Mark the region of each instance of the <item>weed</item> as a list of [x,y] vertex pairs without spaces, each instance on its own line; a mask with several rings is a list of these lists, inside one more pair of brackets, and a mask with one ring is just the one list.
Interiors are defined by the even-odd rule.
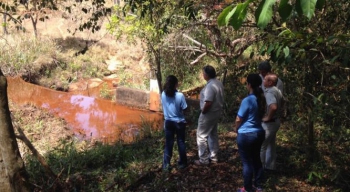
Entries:
[[102,88],[100,90],[100,97],[106,99],[112,99],[113,97],[114,96],[110,93],[112,92],[110,91],[107,83],[103,83],[102,86]]

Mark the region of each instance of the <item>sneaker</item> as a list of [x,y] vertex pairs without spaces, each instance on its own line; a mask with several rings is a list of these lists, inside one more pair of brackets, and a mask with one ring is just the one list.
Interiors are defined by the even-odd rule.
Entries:
[[171,172],[172,168],[172,167],[168,165],[169,166],[163,166],[162,171],[165,172]]
[[213,164],[217,164],[218,162],[218,160],[210,160],[210,163]]
[[260,187],[255,187],[253,184],[253,190],[256,192],[263,192],[263,189]]
[[[252,192],[250,191],[245,190],[245,188],[243,187],[241,188],[240,188],[236,191],[239,192]],[[255,191],[255,189],[251,190],[254,191]]]
[[195,165],[202,166],[206,166],[210,163],[203,163],[199,160],[195,160],[194,163]]
[[242,188],[240,188],[236,191],[239,192],[247,192],[243,186]]
[[188,165],[186,164],[181,164],[183,165],[178,165],[178,169],[182,170],[188,167]]

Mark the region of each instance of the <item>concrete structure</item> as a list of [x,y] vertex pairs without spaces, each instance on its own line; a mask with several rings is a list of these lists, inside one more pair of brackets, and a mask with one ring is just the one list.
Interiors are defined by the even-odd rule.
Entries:
[[[120,104],[141,109],[150,110],[150,91],[142,91],[142,90],[123,87],[117,87],[116,90],[116,101],[119,105]],[[199,109],[199,100],[189,98],[185,98],[188,105],[191,110],[195,110]],[[157,92],[155,95],[153,91],[152,93],[152,97],[156,96],[159,100],[159,104],[158,109],[154,108],[154,106],[152,106],[152,111],[162,111],[162,109],[160,100],[160,96]],[[155,98],[151,99],[154,100]]]

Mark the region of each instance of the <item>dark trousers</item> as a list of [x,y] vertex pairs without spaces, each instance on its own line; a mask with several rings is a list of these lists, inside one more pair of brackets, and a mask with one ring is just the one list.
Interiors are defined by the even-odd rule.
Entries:
[[260,157],[260,150],[263,142],[265,138],[265,133],[262,129],[262,131],[256,132],[242,133],[238,133],[237,139],[238,149],[243,166],[243,170],[244,186],[246,191],[252,191],[253,181],[253,176],[255,176],[254,183],[255,187],[261,187],[262,176],[263,174],[263,169]]
[[186,166],[187,164],[186,148],[185,141],[185,130],[186,124],[182,122],[176,123],[178,122],[170,121],[166,120],[164,123],[165,137],[166,139],[164,152],[163,163],[163,169],[167,169],[171,166],[170,162],[172,157],[173,152],[173,148],[175,135],[176,135],[178,149],[179,155],[178,165],[182,165]]

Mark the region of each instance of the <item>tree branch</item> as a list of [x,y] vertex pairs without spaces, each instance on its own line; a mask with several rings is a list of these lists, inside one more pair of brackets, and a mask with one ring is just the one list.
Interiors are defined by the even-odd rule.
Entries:
[[197,59],[196,59],[189,64],[193,65],[196,64],[200,59],[204,57],[207,53],[206,52],[197,57]]
[[[16,135],[16,139],[17,138],[23,141],[27,147],[31,150],[32,154],[37,158],[40,163],[44,168],[45,171],[48,175],[50,177],[55,181],[57,180],[57,187],[60,187],[58,188],[63,189],[62,186],[63,186],[61,182],[58,180],[58,176],[53,172],[44,158],[36,149],[26,136],[21,128],[16,124],[18,123],[13,122],[14,127],[15,127],[19,134],[20,135]],[[14,119],[13,115],[11,113],[11,119]]]
[[202,46],[203,47],[205,48],[207,47],[203,44],[199,42],[185,34],[183,34],[183,38],[184,37],[191,41],[199,46],[200,46],[200,50]]
[[21,21],[16,19],[17,18],[15,18],[10,14],[6,12],[0,11],[1,14],[4,14],[8,16],[16,23],[21,23]]

